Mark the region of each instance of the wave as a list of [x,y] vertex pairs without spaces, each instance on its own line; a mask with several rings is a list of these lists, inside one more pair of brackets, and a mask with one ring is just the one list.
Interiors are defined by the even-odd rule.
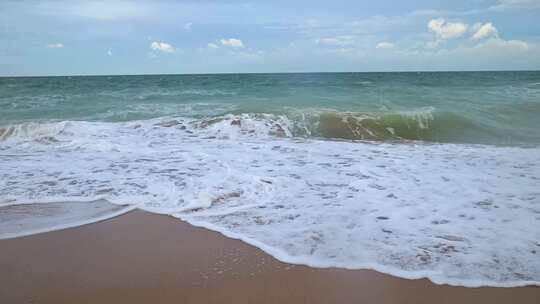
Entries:
[[56,137],[63,132],[68,122],[62,122],[38,123],[32,122],[6,126],[4,127],[0,127],[0,141],[11,139],[38,141],[48,142],[57,140]]
[[435,121],[434,110],[432,107],[419,109],[415,111],[382,113],[370,112],[348,112],[326,111],[309,111],[305,113],[296,114],[299,123],[295,128],[297,133],[326,138],[356,139],[365,140],[410,139],[413,140],[423,139],[424,135],[435,126]]
[[[497,107],[490,109],[491,117],[486,113],[483,118],[446,111],[440,111],[433,107],[426,107],[408,111],[341,112],[329,109],[309,109],[301,110],[295,109],[273,113],[242,113],[224,106],[218,107],[211,104],[202,104],[198,106],[207,112],[207,116],[176,117],[172,116],[141,120],[132,120],[124,123],[155,125],[172,121],[182,122],[183,127],[195,133],[203,133],[207,136],[227,138],[242,136],[261,137],[265,136],[357,140],[386,141],[416,141],[485,144],[538,144],[540,140],[536,129],[520,121],[514,121],[515,112],[528,111],[528,116],[533,115],[538,106],[529,104],[518,104],[510,109]],[[56,141],[65,131],[70,121],[41,123],[30,122],[0,127],[0,141],[11,140]],[[189,113],[202,111],[189,108]],[[228,110],[237,113],[223,114]],[[74,132],[81,131],[80,127]]]
[[182,90],[166,89],[162,89],[146,90],[142,92],[135,92],[130,89],[120,91],[103,91],[97,94],[103,96],[117,98],[131,98],[135,95],[137,99],[148,99],[164,97],[171,97],[187,95],[188,96],[233,96],[238,94],[237,92],[217,89],[188,89]]
[[211,127],[218,133],[224,133],[234,131],[247,134],[268,134],[291,137],[311,137],[327,139],[365,140],[386,141],[415,140],[434,142],[493,143],[502,142],[502,131],[478,121],[450,112],[437,111],[432,106],[411,111],[379,112],[342,112],[331,110],[308,110],[300,111],[296,110],[283,114],[272,114],[250,113],[230,114],[202,120],[201,126]]

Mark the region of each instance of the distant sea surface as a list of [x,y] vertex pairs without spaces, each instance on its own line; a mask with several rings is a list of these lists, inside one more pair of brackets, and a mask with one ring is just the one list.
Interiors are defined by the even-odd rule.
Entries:
[[[167,214],[250,243],[286,262],[322,267],[369,268],[407,278],[429,277],[433,282],[467,286],[516,286],[540,283],[540,72],[447,72],[178,75],[0,78],[0,205],[58,202],[94,202],[99,199],[116,204],[127,204],[152,212]],[[92,221],[96,212],[85,215],[84,208],[77,211],[81,223]],[[6,231],[0,223],[0,239],[14,236]]]

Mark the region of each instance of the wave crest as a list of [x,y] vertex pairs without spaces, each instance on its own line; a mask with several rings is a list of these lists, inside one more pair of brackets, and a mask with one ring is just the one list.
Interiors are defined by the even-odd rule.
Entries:
[[[289,137],[387,141],[414,140],[434,142],[479,143],[495,143],[504,144],[505,140],[519,140],[526,137],[528,132],[514,133],[509,130],[497,127],[487,122],[451,112],[437,110],[433,106],[409,111],[361,112],[341,112],[333,110],[317,109],[285,111],[278,113],[245,113],[229,114],[199,118],[189,117],[165,117],[154,119],[133,121],[129,123],[156,126],[168,126],[172,119],[182,122],[181,127],[200,136],[223,138],[252,137]],[[0,127],[0,141],[8,140],[53,142],[59,140],[60,135],[66,135],[67,124],[75,128],[70,130],[75,133],[84,132],[89,127],[76,128],[85,122],[52,122],[48,123],[24,123],[10,126]],[[98,127],[92,123],[92,128]]]
[[330,110],[320,110],[296,111],[284,114],[268,114],[252,113],[232,114],[200,120],[196,123],[196,127],[206,129],[215,135],[228,137],[241,135],[262,136],[272,135],[286,137],[311,137],[335,139],[362,140],[376,140],[380,141],[393,140],[421,140],[439,142],[446,142],[461,141],[464,134],[473,134],[483,136],[488,136],[490,131],[478,123],[461,116],[448,112],[438,112],[433,106],[410,111],[382,112],[341,112]]
[[298,123],[295,127],[297,135],[305,135],[328,138],[371,140],[405,139],[414,140],[423,139],[423,135],[430,129],[435,120],[433,108],[424,108],[416,111],[387,113],[361,112],[315,111],[299,115],[297,119]]
[[244,135],[260,137],[264,136],[293,137],[292,129],[293,123],[284,115],[260,114],[245,113],[236,115],[230,114],[218,117],[198,120],[194,122],[194,126],[199,129],[203,129],[219,137],[228,137],[226,138],[236,137]]
[[46,142],[53,142],[58,141],[57,136],[61,134],[65,129],[68,123],[64,121],[65,122],[47,123],[36,123],[32,122],[0,127],[0,141],[13,140],[41,141]]

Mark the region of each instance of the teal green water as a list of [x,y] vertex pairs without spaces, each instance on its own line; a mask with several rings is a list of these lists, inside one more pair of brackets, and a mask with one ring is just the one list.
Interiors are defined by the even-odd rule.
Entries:
[[513,144],[540,144],[540,72],[420,72],[416,73],[325,73],[303,74],[241,74],[66,77],[0,78],[0,126],[31,122],[74,120],[93,121],[121,121],[142,120],[160,117],[188,117],[203,118],[246,113],[253,115],[264,113],[287,117],[291,122],[291,130],[295,136],[311,136],[329,138],[392,140],[406,139],[440,142],[453,142],[512,145]]

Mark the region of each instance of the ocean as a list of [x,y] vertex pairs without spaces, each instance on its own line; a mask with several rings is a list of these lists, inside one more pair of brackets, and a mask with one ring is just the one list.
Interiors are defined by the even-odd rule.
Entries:
[[[18,218],[41,212],[55,221],[43,225],[43,219],[27,220],[23,229],[6,219],[0,225],[0,238],[8,238],[101,220],[135,208],[168,215],[245,241],[286,262],[311,266],[375,270],[405,278],[428,278],[436,283],[464,286],[507,286],[540,285],[540,72],[445,72],[257,74],[40,77],[0,78],[0,206],[18,206]],[[105,201],[114,204],[109,207],[96,203]]]

